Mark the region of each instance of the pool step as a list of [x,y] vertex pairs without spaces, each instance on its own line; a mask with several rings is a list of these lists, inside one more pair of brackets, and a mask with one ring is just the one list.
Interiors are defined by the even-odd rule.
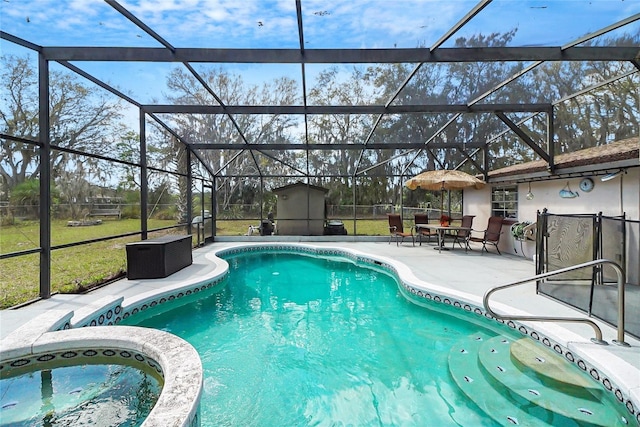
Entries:
[[465,395],[471,400],[484,412],[500,424],[506,426],[512,425],[525,426],[537,426],[544,425],[536,418],[514,405],[504,397],[502,393],[489,384],[478,363],[478,354],[480,345],[490,337],[483,334],[477,334],[460,342],[451,348],[448,359],[449,371],[455,382]]
[[601,397],[605,391],[598,384],[575,370],[567,370],[567,361],[562,357],[550,349],[542,346],[530,339],[519,339],[512,342],[510,346],[510,356],[512,361],[522,372],[530,372],[537,376],[542,382],[552,387],[564,389],[569,393],[579,395],[585,391],[596,397]]
[[[580,373],[573,370],[569,364],[551,350],[540,345],[532,346],[520,341],[533,341],[522,338],[513,343],[505,337],[495,337],[481,343],[478,356],[482,370],[516,401],[531,408],[531,412],[540,412],[539,417],[544,419],[551,415],[548,421],[552,422],[558,415],[579,425],[590,425],[608,427],[613,425],[618,413],[600,401],[601,394],[599,389]],[[527,365],[528,371],[519,369],[520,362],[513,363],[512,351],[527,363],[532,359],[536,362]],[[527,349],[532,352],[529,356],[522,352]],[[589,389],[583,389],[583,385],[588,385]],[[596,391],[596,397],[591,391]],[[543,373],[542,379],[539,374]]]
[[449,370],[454,380],[463,393],[490,417],[503,426],[548,426],[569,425],[592,426],[625,426],[629,424],[613,406],[604,404],[600,400],[601,390],[578,372],[574,372],[561,357],[539,345],[518,340],[514,342],[503,336],[492,337],[479,333],[462,340],[451,349],[449,355]]

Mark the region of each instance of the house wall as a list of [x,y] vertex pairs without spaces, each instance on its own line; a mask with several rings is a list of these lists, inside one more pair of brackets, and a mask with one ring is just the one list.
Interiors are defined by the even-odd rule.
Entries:
[[640,220],[640,168],[632,168],[634,169],[629,169],[627,174],[622,175],[623,197],[624,202],[623,207],[628,219]]
[[[472,235],[478,237],[482,235],[482,231],[486,229],[491,215],[491,186],[487,186],[480,190],[468,189],[470,190],[464,190],[463,215],[474,215],[473,230]],[[515,221],[523,221],[527,219],[523,217],[522,219],[518,218],[513,221],[506,221],[502,228],[502,234],[498,246],[499,250],[504,253],[532,256],[534,251],[526,250],[521,249],[519,241],[514,248],[514,243],[510,233],[511,224]],[[534,210],[533,221],[535,221],[535,212]],[[518,198],[525,196],[519,194]],[[525,194],[529,190],[525,189]],[[488,250],[492,250],[490,245]]]
[[[532,200],[525,199],[529,189],[528,183],[518,183],[518,221],[536,221],[536,213],[546,208],[548,212],[555,214],[596,214],[601,211],[604,216],[617,216],[625,213],[627,219],[640,221],[640,168],[627,168],[627,172],[609,181],[602,182],[599,176],[592,177],[595,186],[591,192],[580,191],[580,177],[576,178],[531,182],[531,192],[535,195]],[[477,231],[485,229],[491,212],[491,185],[479,190],[468,189],[464,191],[464,214],[475,215],[473,227]],[[640,276],[640,263],[638,259],[640,235],[638,237],[640,227],[634,226],[628,230],[627,240],[628,244],[628,278],[630,283],[637,283]],[[522,255],[533,255],[534,249],[520,248],[520,242],[514,242],[510,232],[510,225],[504,225],[499,247],[503,253]],[[559,192],[568,184],[571,190],[579,194],[574,198],[561,198]]]
[[[616,216],[626,212],[626,219],[640,220],[640,168],[633,168],[618,177],[606,182],[602,182],[599,177],[593,177],[594,187],[592,191],[587,193],[581,191],[579,184],[582,178],[531,182],[531,191],[534,195],[533,200],[527,200],[526,195],[529,187],[527,183],[518,184],[518,216],[517,221],[535,221],[538,210],[542,211],[545,207],[550,213],[565,214],[594,214],[601,212],[607,216]],[[468,189],[464,191],[464,214],[477,215],[474,219],[474,229],[481,224],[486,224],[491,213],[491,185],[481,190]],[[579,194],[574,198],[561,198],[559,193],[567,183],[571,190]]]
[[[602,182],[599,177],[592,177],[594,184],[593,190],[589,192],[582,192],[579,185],[582,178],[575,178],[560,180],[543,181],[531,183],[531,190],[534,195],[533,200],[527,200],[528,183],[521,183],[518,187],[518,221],[536,221],[536,211],[546,208],[550,213],[565,214],[596,214],[601,211],[604,216],[619,216],[626,212],[626,218],[636,220],[640,219],[640,168],[632,168],[626,173],[606,182]],[[568,184],[571,190],[577,193],[579,197],[571,198],[561,198],[559,192]]]
[[322,191],[308,188],[304,186],[294,187],[277,192],[277,233],[280,235],[322,235],[324,231],[325,211],[325,193]]

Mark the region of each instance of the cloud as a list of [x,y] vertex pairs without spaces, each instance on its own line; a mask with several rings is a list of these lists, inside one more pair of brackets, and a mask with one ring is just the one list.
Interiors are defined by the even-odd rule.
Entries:
[[104,2],[100,0],[70,0],[68,5],[70,10],[77,14],[81,14],[84,16],[95,16],[98,12],[100,6],[104,5]]

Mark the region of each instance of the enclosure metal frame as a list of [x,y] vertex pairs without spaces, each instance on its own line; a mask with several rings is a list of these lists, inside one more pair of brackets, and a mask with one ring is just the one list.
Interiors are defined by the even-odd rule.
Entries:
[[[640,50],[636,47],[581,47],[577,45],[640,19],[639,13],[561,46],[545,47],[441,48],[443,44],[492,1],[482,0],[429,48],[395,49],[305,49],[302,0],[296,0],[299,45],[298,49],[215,49],[176,48],[115,0],[105,0],[111,7],[161,44],[163,48],[40,46],[1,30],[0,38],[38,52],[39,110],[39,141],[21,140],[41,147],[40,206],[51,206],[50,182],[51,176],[50,155],[52,148],[49,137],[49,62],[55,61],[121,99],[139,108],[140,164],[130,164],[140,167],[141,183],[141,232],[92,240],[94,242],[135,234],[146,240],[148,232],[147,215],[147,179],[149,168],[146,158],[146,121],[148,117],[186,147],[188,192],[187,215],[191,219],[192,160],[196,159],[210,175],[207,185],[215,191],[215,179],[225,176],[223,168],[214,171],[198,154],[196,150],[217,149],[248,150],[256,165],[261,183],[261,194],[265,176],[256,161],[254,152],[258,151],[275,160],[266,150],[360,150],[360,156],[354,174],[348,177],[355,179],[401,155],[415,152],[415,156],[403,170],[402,176],[421,152],[426,151],[428,156],[435,158],[431,149],[438,148],[459,150],[465,158],[456,168],[470,161],[488,181],[488,145],[510,130],[547,163],[550,173],[554,172],[554,106],[561,102],[640,71]],[[142,104],[74,65],[69,61],[136,61],[181,63],[215,99],[219,105],[154,105]],[[360,106],[307,106],[306,64],[322,63],[410,63],[417,65],[385,104]],[[218,63],[271,63],[300,64],[304,105],[290,106],[264,105],[239,106],[226,105],[190,64],[199,62]],[[467,103],[458,105],[391,105],[396,98],[424,64],[462,62],[499,62],[503,61],[534,61],[529,66]],[[481,100],[547,61],[629,61],[635,66],[634,70],[562,99],[543,104],[477,104]],[[304,144],[256,144],[248,140],[234,119],[233,114],[296,114],[304,116],[305,138]],[[158,117],[159,113],[223,114],[229,118],[243,142],[239,144],[196,144],[179,134]],[[367,138],[359,144],[315,144],[308,140],[308,117],[315,114],[375,114],[377,118]],[[454,113],[453,117],[426,141],[382,144],[370,142],[375,130],[385,114]],[[487,114],[498,117],[507,127],[505,131],[484,142],[452,144],[443,144],[432,141],[464,113]],[[40,248],[18,253],[0,255],[0,259],[40,252],[40,298],[50,298],[51,240],[50,209],[40,209]],[[533,141],[519,126],[539,113],[547,116],[547,139],[544,147]],[[364,169],[360,167],[364,149],[405,149],[406,151],[381,163]],[[515,123],[506,116],[506,112],[529,112],[531,116]],[[212,194],[212,221],[216,221],[215,194]],[[308,163],[307,172],[294,169],[308,180],[315,176],[308,173]],[[17,140],[14,136],[2,134],[0,138]],[[482,164],[473,159],[481,151]],[[92,156],[109,161],[120,161],[101,156]],[[356,194],[354,185],[354,219]],[[78,242],[65,247],[91,242]]]

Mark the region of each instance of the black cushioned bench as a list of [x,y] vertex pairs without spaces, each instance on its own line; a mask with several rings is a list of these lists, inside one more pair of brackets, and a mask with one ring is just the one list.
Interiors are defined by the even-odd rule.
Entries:
[[126,245],[127,260],[127,279],[134,279],[164,278],[178,271],[187,266],[192,264],[192,239],[191,235],[169,235],[157,238],[145,240],[138,242],[130,243]]

